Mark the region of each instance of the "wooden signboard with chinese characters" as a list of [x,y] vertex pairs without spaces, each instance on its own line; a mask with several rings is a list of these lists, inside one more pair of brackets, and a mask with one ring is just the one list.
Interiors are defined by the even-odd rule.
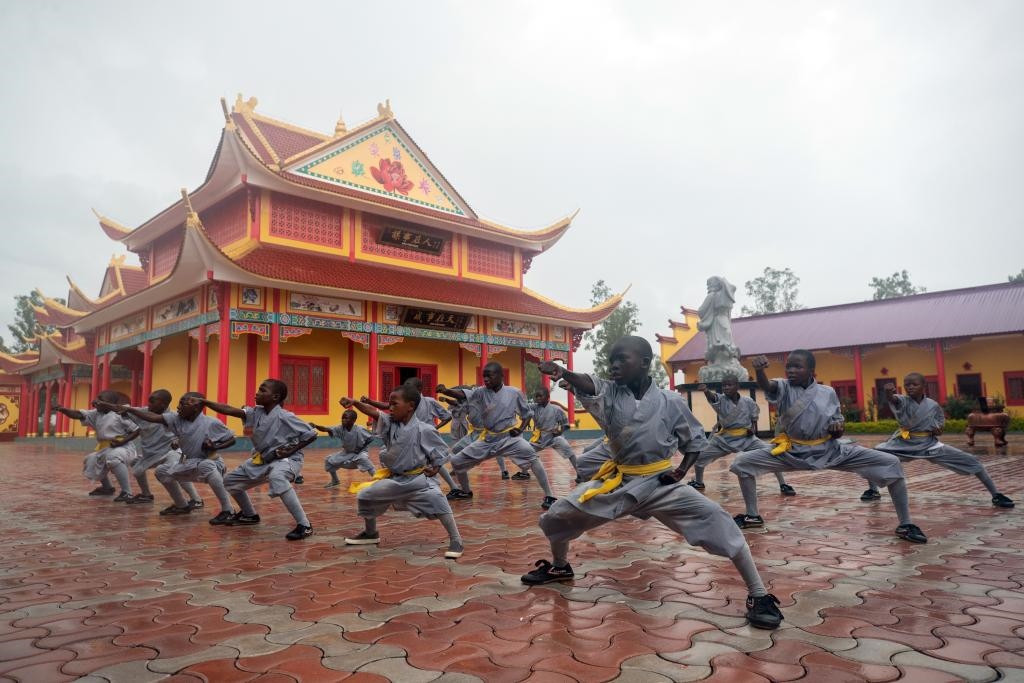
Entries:
[[401,325],[456,331],[465,331],[472,316],[468,314],[450,312],[439,310],[406,307],[402,314]]
[[440,254],[446,244],[443,238],[398,227],[386,226],[380,231],[379,243],[436,255]]

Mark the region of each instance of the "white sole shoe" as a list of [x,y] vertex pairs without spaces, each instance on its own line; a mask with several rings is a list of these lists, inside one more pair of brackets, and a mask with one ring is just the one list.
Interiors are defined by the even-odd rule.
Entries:
[[344,540],[346,545],[371,545],[380,543],[380,537],[376,538],[345,538]]
[[459,551],[449,550],[444,553],[444,557],[447,559],[457,559],[461,557],[464,553],[464,551]]

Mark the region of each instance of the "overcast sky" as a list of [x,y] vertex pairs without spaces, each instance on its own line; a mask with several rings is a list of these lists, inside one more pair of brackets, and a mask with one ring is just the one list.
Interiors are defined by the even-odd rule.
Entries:
[[907,2],[399,2],[0,2],[0,98],[2,102],[0,193],[5,258],[0,290],[0,332],[9,343],[14,296],[38,286],[51,296],[66,296],[65,274],[96,294],[105,265],[122,247],[103,236],[89,207],[133,227],[201,183],[223,125],[218,98],[255,95],[264,114],[322,131],[332,131],[340,110],[350,126],[375,116],[375,103],[389,97],[397,118],[480,216],[531,230],[581,208],[571,231],[527,274],[527,286],[572,306],[587,305],[591,284],[600,277],[639,305],[645,337],[668,331],[666,319],[703,301],[706,277],[721,273],[740,287],[766,267],[791,267],[801,279],[800,303],[815,306],[869,299],[869,279],[906,267],[915,284],[937,290],[1004,281],[1024,266],[1024,2]]

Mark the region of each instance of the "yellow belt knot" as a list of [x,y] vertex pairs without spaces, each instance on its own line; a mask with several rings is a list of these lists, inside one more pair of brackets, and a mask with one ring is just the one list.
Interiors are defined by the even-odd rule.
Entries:
[[533,433],[530,439],[530,443],[538,443],[543,433],[543,431],[537,428]]
[[770,443],[776,444],[776,447],[771,451],[771,455],[777,456],[789,451],[795,445],[799,445],[812,446],[824,444],[833,437],[827,436],[817,439],[798,439],[789,437],[786,433],[782,433],[773,438]]
[[746,436],[749,430],[748,428],[744,427],[736,427],[738,428],[721,429],[716,433],[717,435],[732,436]]
[[[387,468],[382,468],[377,470],[373,476],[369,481],[361,482],[355,482],[350,485],[348,490],[350,494],[356,494],[363,489],[371,486],[381,480],[391,478],[396,474]],[[424,467],[419,467],[401,474],[408,476],[412,476],[420,474],[424,472]]]
[[483,428],[481,430],[477,440],[484,440],[488,437],[494,435],[498,435],[505,434],[511,431],[517,427],[513,425],[514,426],[501,430],[493,431]]
[[98,441],[96,446],[93,452],[98,452],[110,448],[112,444],[110,440],[101,440],[103,441]]
[[641,476],[655,474],[673,468],[670,458],[651,463],[642,465],[628,465],[617,463],[612,460],[606,460],[596,474],[592,477],[592,481],[602,481],[601,486],[589,488],[578,499],[579,503],[584,503],[595,496],[609,493],[621,485],[624,475]]
[[900,438],[903,440],[908,440],[913,437],[925,437],[933,435],[928,431],[911,431],[907,429],[900,429]]

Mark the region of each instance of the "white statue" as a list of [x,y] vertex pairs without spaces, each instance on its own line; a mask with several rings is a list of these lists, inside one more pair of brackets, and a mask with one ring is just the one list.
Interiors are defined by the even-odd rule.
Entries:
[[698,311],[699,316],[698,329],[706,333],[706,346],[705,359],[709,362],[698,371],[700,382],[717,382],[728,376],[733,377],[740,381],[749,381],[749,372],[739,363],[740,351],[733,342],[731,328],[731,311],[735,303],[735,287],[723,277],[713,276],[707,280],[708,294]]

